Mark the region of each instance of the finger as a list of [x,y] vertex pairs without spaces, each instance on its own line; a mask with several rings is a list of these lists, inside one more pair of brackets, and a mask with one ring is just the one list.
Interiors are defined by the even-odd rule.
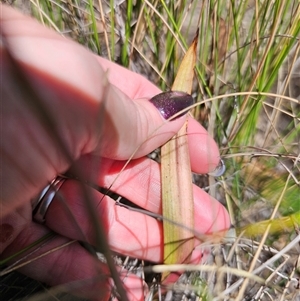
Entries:
[[[161,194],[161,187],[160,166],[152,160],[144,158],[128,161],[118,161],[87,155],[80,158],[76,164],[77,170],[81,170],[81,177],[101,187],[106,188],[128,199],[137,205],[152,212],[161,213],[161,204],[160,200]],[[215,169],[219,161],[219,152],[215,142],[210,137],[205,129],[197,122],[190,117],[188,131],[189,145],[192,170],[197,173],[206,173]]]
[[[2,215],[2,211],[0,214],[0,255],[6,248],[6,247],[10,245],[23,230],[27,228],[30,223],[32,219],[32,208],[30,204],[26,204],[18,208],[12,212],[7,216]],[[2,208],[4,206],[1,206],[1,210]]]
[[188,137],[189,149],[191,164],[192,171],[199,174],[205,174],[214,171],[220,163],[220,155],[218,147],[216,143],[213,139],[208,133],[199,123],[199,122],[192,118],[189,118],[188,123],[188,128],[187,133]]
[[[127,209],[116,205],[112,199],[102,194],[91,188],[87,188],[91,204],[107,234],[110,247],[115,251],[135,257],[156,262],[161,262],[163,258],[163,249],[162,224],[155,219],[139,212],[133,211]],[[75,180],[67,180],[60,190],[60,196],[65,202],[61,202],[57,197],[51,204],[46,215],[46,223],[48,227],[61,234],[68,237],[81,240],[85,240],[93,244],[95,240],[95,227],[88,215],[84,198],[85,193],[82,191],[82,187]],[[213,199],[199,188],[194,187],[195,203],[195,233],[212,233],[212,231],[218,231],[225,230],[229,225],[229,220],[228,215],[225,209],[220,203]],[[82,232],[78,231],[79,228]]]
[[[154,97],[152,96],[161,92],[158,88],[147,80],[147,79],[136,73],[134,73],[127,69],[103,58],[96,55],[95,57],[103,69],[107,74],[109,80],[113,85],[118,87],[121,91],[133,99],[140,99],[145,97],[149,98]],[[124,81],[124,77],[128,79],[127,81]],[[138,82],[138,85],[135,83]]]
[[[22,267],[17,270],[26,275],[43,283],[46,283],[51,286],[60,286],[62,290],[70,293],[92,298],[103,296],[97,300],[107,300],[112,287],[109,282],[109,273],[107,267],[97,259],[90,254],[77,242],[65,246],[61,248],[64,244],[71,243],[69,239],[56,235],[54,238],[42,244],[33,253],[31,249],[27,255],[23,254],[13,260],[18,262],[16,263]],[[24,249],[29,245],[36,242],[40,238],[49,233],[49,229],[35,223],[31,223],[4,252],[1,256],[2,259],[15,254],[19,251]],[[22,262],[28,262],[23,267]]]
[[[88,298],[101,301],[108,300],[112,293],[112,284],[110,279],[108,267],[97,258],[94,257],[89,253],[77,242],[70,243],[69,239],[56,235],[54,238],[40,246],[36,251],[29,255],[22,254],[18,260],[18,264],[22,264],[23,260],[30,262],[17,270],[22,273],[43,283],[46,283],[51,286],[58,286],[58,293],[62,291]],[[27,229],[21,233],[18,237],[5,251],[1,257],[5,258],[18,252],[50,232],[43,226],[33,223],[31,223]],[[143,300],[143,280],[123,270],[123,272],[120,271],[120,277],[126,289],[130,301]]]

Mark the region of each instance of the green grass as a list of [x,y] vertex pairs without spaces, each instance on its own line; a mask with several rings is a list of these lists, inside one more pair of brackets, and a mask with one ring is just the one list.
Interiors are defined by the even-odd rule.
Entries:
[[[195,116],[208,130],[218,143],[227,168],[226,172],[219,180],[208,179],[206,190],[229,207],[233,223],[238,231],[247,229],[247,225],[251,225],[251,238],[245,235],[236,240],[237,244],[253,239],[252,243],[261,242],[263,247],[253,248],[251,257],[257,254],[263,257],[268,247],[276,249],[290,243],[297,233],[300,222],[300,166],[299,162],[300,136],[299,72],[300,56],[300,6],[299,1],[293,0],[271,1],[239,1],[235,0],[195,1],[122,1],[113,9],[106,6],[100,7],[97,1],[54,1],[40,0],[30,3],[31,14],[44,24],[77,41],[95,52],[144,75],[163,90],[170,89],[182,56],[199,26],[198,57],[193,94],[199,104],[193,112]],[[270,294],[278,294],[278,285],[271,281],[266,286]],[[287,283],[284,276],[279,291],[283,297],[292,292],[283,290]],[[247,297],[252,296],[259,290],[260,286],[252,284],[256,291],[246,291]],[[206,294],[210,296],[216,296],[222,291],[216,289]],[[229,252],[233,244],[224,243],[224,248]],[[292,263],[286,267],[290,271],[297,258],[292,257]],[[15,1],[15,6],[24,7],[24,1]],[[201,282],[201,288],[207,280],[193,280],[194,283]],[[285,222],[288,217],[293,217],[294,223]],[[119,1],[109,1],[110,7]],[[276,220],[272,229],[271,218]],[[278,229],[277,222],[285,226]],[[244,267],[249,267],[251,258]],[[212,189],[216,184],[218,189]],[[279,239],[283,245],[278,245]]]

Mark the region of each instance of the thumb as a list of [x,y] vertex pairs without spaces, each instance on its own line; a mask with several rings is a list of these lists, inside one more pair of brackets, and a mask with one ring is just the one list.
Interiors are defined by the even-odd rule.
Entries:
[[[152,96],[158,93],[158,89],[142,77],[116,65],[96,57],[83,47],[42,26],[34,20],[7,6],[1,4],[0,25],[1,40],[0,47],[2,81],[0,82],[3,94],[2,103],[2,136],[0,148],[3,163],[0,178],[3,188],[2,194],[4,203],[11,207],[12,203],[17,204],[34,197],[41,189],[59,173],[65,172],[71,164],[53,138],[52,132],[58,135],[73,160],[77,159],[83,154],[91,152],[114,159],[125,159],[131,156],[138,146],[142,145],[135,155],[136,157],[145,155],[172,137],[185,122],[182,118],[167,123],[154,105],[145,98],[138,100],[133,99]],[[22,81],[16,79],[16,71],[21,71],[38,99],[32,107],[32,95],[22,88]],[[39,103],[51,118],[53,129],[46,127],[42,116],[37,116]],[[11,56],[17,64],[11,63]],[[20,70],[13,70],[16,64]]]
[[[76,157],[83,153],[90,152],[97,148],[98,154],[115,159],[125,159],[131,156],[138,146],[141,145],[135,156],[145,155],[162,144],[173,136],[183,124],[184,120],[180,119],[172,122],[166,122],[148,99],[159,92],[157,88],[141,76],[103,59],[97,58],[82,46],[60,36],[54,32],[42,26],[34,20],[8,7],[3,4],[0,19],[2,33],[12,54],[22,66],[33,87],[40,93],[41,99],[47,103],[47,109],[55,118],[60,130],[65,133],[65,140],[73,144],[68,146]],[[135,101],[131,99],[140,99]]]

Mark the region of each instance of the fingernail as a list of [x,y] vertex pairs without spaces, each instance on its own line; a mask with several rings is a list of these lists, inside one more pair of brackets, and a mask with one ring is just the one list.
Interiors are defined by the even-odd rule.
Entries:
[[215,170],[209,173],[207,173],[211,176],[215,177],[219,177],[223,175],[226,170],[226,167],[224,161],[221,159],[218,165]]
[[[169,91],[167,92],[163,92],[157,95],[150,99],[150,101],[160,112],[164,119],[168,119],[173,116],[177,113],[185,109],[190,106],[194,103],[193,97],[189,94],[184,92],[178,91]],[[186,114],[188,112],[186,111],[183,112],[175,118],[177,118],[182,116]]]

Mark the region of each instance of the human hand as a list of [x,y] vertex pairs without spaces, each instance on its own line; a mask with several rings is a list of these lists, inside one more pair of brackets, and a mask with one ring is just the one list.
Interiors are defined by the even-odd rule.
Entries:
[[[108,187],[113,183],[112,190],[139,206],[156,214],[161,214],[159,165],[144,156],[172,137],[183,124],[184,119],[180,118],[170,122],[165,121],[148,99],[160,91],[144,78],[106,60],[95,56],[82,47],[41,26],[35,21],[2,4],[0,8],[2,92],[1,175],[1,201],[0,250],[4,258],[21,250],[47,233],[54,231],[58,235],[35,253],[33,257],[74,239],[95,244],[94,226],[86,211],[82,187],[76,180],[66,180],[58,194],[66,203],[60,202],[58,196],[53,200],[46,214],[46,222],[43,226],[32,221],[32,200],[52,179],[74,167],[81,172],[81,177],[101,187]],[[149,216],[117,206],[113,200],[90,187],[86,187],[106,233],[111,249],[122,254],[161,263],[163,249],[162,226],[160,222]],[[86,295],[90,293],[105,297],[103,281],[99,280],[99,276],[108,273],[105,265],[96,260],[77,242],[41,258],[21,268],[21,272],[52,286],[84,279],[94,279],[81,292]],[[203,128],[190,117],[188,131],[192,170],[198,173],[206,173],[215,169],[219,162],[219,153],[216,145]],[[210,233],[228,228],[229,223],[227,213],[223,207],[200,189],[194,186],[195,206],[195,231],[199,233]],[[141,281],[133,277],[124,282],[131,300],[142,299]],[[31,88],[24,88],[24,82],[14,72],[16,66],[24,76]],[[116,176],[137,148],[134,158],[115,181]],[[6,48],[8,48],[18,66],[13,65]],[[51,118],[48,123],[42,110],[43,106]],[[59,139],[54,139],[48,125],[54,126],[53,131]],[[34,108],[29,106],[34,100]]]

